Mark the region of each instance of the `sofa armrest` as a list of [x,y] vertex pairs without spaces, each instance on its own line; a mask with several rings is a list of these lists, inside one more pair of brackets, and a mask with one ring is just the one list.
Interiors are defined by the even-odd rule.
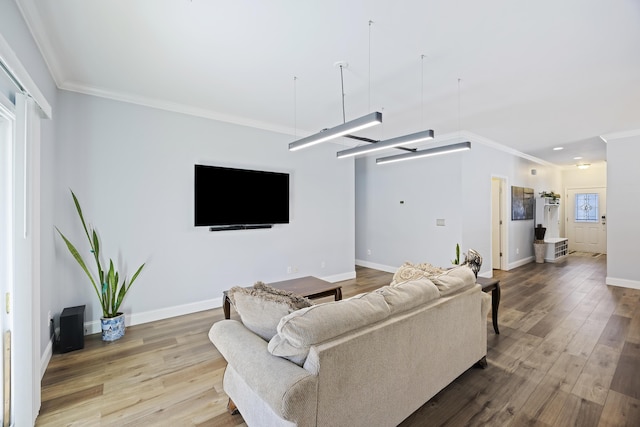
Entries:
[[311,412],[315,413],[317,406],[317,376],[290,361],[270,354],[267,348],[268,343],[245,327],[242,323],[235,320],[223,320],[213,324],[209,332],[209,338],[228,363],[238,374],[250,389],[266,403],[280,417],[286,420],[294,421],[306,416]]

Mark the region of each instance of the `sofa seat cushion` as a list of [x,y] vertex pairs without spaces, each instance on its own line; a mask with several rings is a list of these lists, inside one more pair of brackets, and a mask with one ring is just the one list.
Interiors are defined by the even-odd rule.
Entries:
[[267,346],[270,353],[276,356],[284,357],[302,366],[312,345],[318,344],[348,332],[379,321],[389,316],[390,309],[382,294],[373,292],[358,295],[348,299],[319,304],[293,312],[282,318],[277,327],[277,333],[271,340]]
[[382,294],[389,307],[392,314],[406,311],[433,300],[440,298],[440,291],[434,283],[425,276],[419,279],[400,282],[396,282],[391,285],[380,288],[376,292]]
[[314,305],[309,299],[299,296],[290,292],[268,286],[261,282],[257,282],[252,288],[235,287],[229,290],[228,295],[243,323],[247,328],[268,342],[277,332],[277,326],[281,318],[296,310]]

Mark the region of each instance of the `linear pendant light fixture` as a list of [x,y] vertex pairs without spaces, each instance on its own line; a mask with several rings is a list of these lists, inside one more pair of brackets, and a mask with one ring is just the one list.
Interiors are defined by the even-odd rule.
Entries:
[[334,139],[347,134],[371,127],[378,124],[382,123],[382,113],[378,112],[373,112],[357,119],[344,123],[329,129],[326,129],[316,134],[300,139],[289,144],[289,150],[294,151],[333,139]]
[[471,142],[463,142],[450,145],[427,149],[408,153],[376,159],[376,164],[384,164],[420,158],[433,156],[469,150],[471,147]]
[[402,136],[383,141],[378,142],[368,145],[360,146],[337,152],[337,158],[344,158],[377,151],[389,148],[399,147],[400,145],[420,142],[433,139],[434,135],[434,130],[427,130],[411,134]]

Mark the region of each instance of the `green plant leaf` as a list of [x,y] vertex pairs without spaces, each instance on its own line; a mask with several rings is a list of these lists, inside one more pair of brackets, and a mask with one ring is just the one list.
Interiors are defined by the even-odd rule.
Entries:
[[93,276],[89,271],[82,257],[75,247],[56,226],[56,230],[61,237],[64,241],[68,249],[72,255],[89,278],[99,299],[101,299],[100,293],[97,286]]

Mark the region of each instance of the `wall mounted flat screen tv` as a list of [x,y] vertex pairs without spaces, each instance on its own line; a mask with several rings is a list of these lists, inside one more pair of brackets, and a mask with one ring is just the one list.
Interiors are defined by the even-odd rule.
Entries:
[[195,226],[248,226],[282,224],[289,223],[289,174],[285,173],[254,170],[248,170],[195,164],[195,192],[194,196],[195,208]]

